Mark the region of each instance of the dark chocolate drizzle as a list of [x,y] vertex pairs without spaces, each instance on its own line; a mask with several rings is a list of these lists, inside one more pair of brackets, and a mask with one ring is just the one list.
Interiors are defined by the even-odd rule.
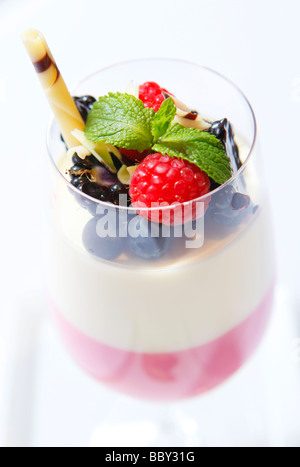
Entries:
[[48,54],[46,52],[46,54],[44,57],[37,61],[33,63],[35,69],[37,73],[42,73],[48,70],[53,62],[52,61]]
[[52,86],[58,81],[60,74],[60,72],[57,66],[56,65],[55,63],[56,72],[57,72],[55,81],[54,82]]
[[42,73],[46,71],[53,65],[56,71],[56,76],[52,86],[56,83],[60,75],[60,72],[55,62],[53,62],[47,53],[46,53],[44,57],[41,59],[33,63],[35,69],[37,73]]
[[191,112],[184,116],[184,118],[191,120],[193,120],[193,121],[197,119],[198,113],[199,112],[195,111],[192,110]]

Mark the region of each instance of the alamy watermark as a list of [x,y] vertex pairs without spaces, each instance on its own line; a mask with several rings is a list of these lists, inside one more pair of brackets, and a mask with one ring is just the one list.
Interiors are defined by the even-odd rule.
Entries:
[[170,238],[185,238],[185,248],[199,248],[203,246],[204,242],[204,218],[206,203],[202,201],[197,201],[184,204],[175,203],[171,204],[165,203],[152,203],[150,207],[142,204],[129,210],[127,208],[127,195],[119,195],[119,206],[108,207],[98,204],[96,212],[98,219],[96,230],[98,238],[104,238],[108,237],[115,238],[119,237],[123,238],[128,237],[134,238],[143,237],[149,237],[157,238],[161,237]]

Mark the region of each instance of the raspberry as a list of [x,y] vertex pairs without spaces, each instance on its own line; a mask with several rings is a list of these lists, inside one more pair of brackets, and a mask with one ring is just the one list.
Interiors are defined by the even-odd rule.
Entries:
[[[195,165],[185,160],[181,160],[156,153],[146,157],[136,170],[131,180],[129,192],[132,202],[135,207],[153,207],[173,205],[178,205],[167,210],[148,211],[144,213],[140,210],[140,214],[153,221],[173,224],[184,223],[196,218],[196,203],[189,203],[184,210],[184,221],[182,222],[183,216],[182,203],[194,200],[208,193],[210,186],[210,182],[208,176]],[[170,222],[168,219],[164,220],[163,212],[169,211]],[[205,200],[204,211],[206,210],[209,200]]]
[[139,86],[139,99],[141,99],[146,107],[151,108],[156,112],[158,111],[162,103],[165,99],[163,95],[163,91],[167,92],[165,89],[160,87],[157,83],[153,82],[146,82]]

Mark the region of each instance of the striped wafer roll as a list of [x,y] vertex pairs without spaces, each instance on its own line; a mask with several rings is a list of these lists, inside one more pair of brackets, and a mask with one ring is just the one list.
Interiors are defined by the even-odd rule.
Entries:
[[42,34],[38,31],[34,29],[30,29],[22,34],[22,40],[37,73],[43,88],[45,92],[66,143],[68,147],[76,146],[79,142],[72,136],[71,132],[75,129],[83,130],[85,125],[69,92],[47,44]]

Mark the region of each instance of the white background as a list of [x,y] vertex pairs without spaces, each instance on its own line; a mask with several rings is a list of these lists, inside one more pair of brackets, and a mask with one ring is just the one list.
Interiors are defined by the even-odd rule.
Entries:
[[30,294],[43,288],[43,242],[42,213],[45,207],[44,183],[48,175],[44,173],[45,145],[45,133],[50,114],[47,103],[20,39],[21,32],[28,27],[36,27],[44,33],[66,82],[71,86],[88,73],[115,62],[140,57],[171,57],[187,59],[215,69],[232,79],[245,92],[253,106],[258,120],[260,142],[265,169],[265,178],[260,182],[268,184],[273,213],[279,283],[285,287],[294,301],[299,303],[299,199],[300,171],[299,137],[300,133],[300,61],[299,57],[300,37],[300,3],[296,0],[171,0],[153,0],[149,2],[134,0],[18,0],[0,0],[0,83],[1,237],[1,265],[0,356],[4,359],[7,343],[5,323],[13,304]]

